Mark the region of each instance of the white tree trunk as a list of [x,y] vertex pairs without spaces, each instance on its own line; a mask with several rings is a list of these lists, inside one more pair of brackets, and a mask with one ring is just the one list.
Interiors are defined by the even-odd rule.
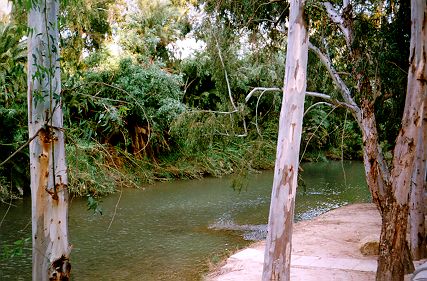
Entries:
[[291,241],[292,231],[299,162],[299,156],[305,93],[308,50],[308,35],[304,18],[304,10],[305,0],[292,0],[290,6],[290,12],[285,76],[284,83],[284,92],[280,118],[274,179],[272,191],[267,239],[262,280],[290,280]]
[[37,136],[30,144],[30,160],[32,211],[33,272],[33,281],[58,280],[68,280],[71,266],[68,261],[70,250],[68,239],[68,196],[64,141],[62,105],[60,99],[61,87],[59,57],[59,49],[58,16],[59,2],[52,0],[34,1],[28,17],[28,23],[30,31],[28,42],[28,121],[30,137]]

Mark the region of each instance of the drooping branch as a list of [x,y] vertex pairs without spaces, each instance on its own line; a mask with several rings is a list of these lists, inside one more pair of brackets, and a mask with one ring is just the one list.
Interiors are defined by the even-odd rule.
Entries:
[[[253,95],[255,93],[258,91],[262,92],[261,93],[258,97],[256,106],[255,111],[255,124],[257,132],[261,138],[262,136],[259,129],[258,122],[258,108],[261,97],[267,92],[278,92],[283,93],[283,89],[276,87],[270,87],[272,88],[264,87],[257,87],[253,89],[252,89],[246,97],[245,99],[246,103]],[[331,106],[340,107],[346,107],[352,109],[352,107],[350,104],[333,99],[330,95],[325,94],[316,92],[312,92],[308,91],[304,94],[307,96],[310,96],[324,99],[325,100],[329,102],[320,102],[316,103],[311,106],[305,111],[304,115],[313,107],[317,105],[324,104]]]
[[317,102],[313,104],[308,107],[305,111],[303,116],[304,116],[313,108],[319,105],[326,105],[332,107],[334,106],[330,103],[326,102]]
[[[333,98],[329,95],[322,93],[308,91],[304,94],[307,96],[321,98],[328,101],[336,106],[346,107],[350,109],[352,109],[352,105],[345,102],[342,102],[337,100]],[[276,87],[270,87],[272,88],[264,87],[257,87],[253,89],[252,89],[246,97],[245,99],[246,103],[256,92],[261,92],[261,96],[262,95],[266,92],[270,91],[271,92],[283,92],[283,89]]]
[[327,69],[333,81],[340,91],[343,98],[348,108],[356,115],[360,115],[360,109],[355,102],[353,98],[349,89],[336,70],[332,64],[331,59],[326,55],[318,48],[309,42],[308,46],[310,50],[314,52],[318,57],[322,63]]
[[237,110],[237,108],[233,100],[231,89],[228,77],[228,74],[225,65],[222,55],[221,50],[217,39],[215,36],[217,51],[218,49],[218,55],[220,59],[220,61],[224,71],[224,74],[227,86],[228,93],[230,101],[234,110]]
[[[217,39],[214,35],[216,41],[216,45],[218,52],[218,53],[222,67],[223,67],[227,88],[228,93],[231,104],[234,110],[233,112],[237,112],[239,111],[234,102],[232,95],[231,87],[229,82],[228,73],[226,69],[224,61],[222,55],[221,50]],[[243,137],[247,136],[247,130],[246,121],[244,117],[242,117],[242,120],[244,128],[244,132],[245,133],[236,135],[238,137]],[[230,115],[231,123],[233,123],[232,117],[231,113]]]
[[245,100],[245,102],[249,102],[248,101],[252,96],[252,95],[258,91],[265,92],[269,91],[276,92],[282,92],[283,90],[283,89],[276,87],[269,88],[263,87],[257,87],[253,89],[252,89],[246,97]]

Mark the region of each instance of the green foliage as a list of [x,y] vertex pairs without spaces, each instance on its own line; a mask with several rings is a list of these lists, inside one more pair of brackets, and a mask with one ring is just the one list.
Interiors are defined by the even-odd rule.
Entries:
[[[286,52],[285,22],[289,12],[289,4],[285,1],[206,1],[204,19],[192,26],[186,16],[186,3],[195,1],[153,1],[143,0],[134,2],[103,0],[80,0],[76,2],[65,1],[61,14],[61,60],[69,174],[69,186],[72,193],[79,196],[87,196],[89,208],[96,211],[99,196],[113,192],[119,187],[137,187],[144,183],[175,178],[198,178],[205,175],[238,174],[234,188],[245,187],[245,174],[252,169],[266,169],[274,166],[278,125],[282,96],[280,92],[256,93],[246,104],[245,97],[254,87],[282,87]],[[408,37],[407,31],[408,5],[403,0],[394,5],[394,15],[387,4],[385,15],[379,14],[376,0],[370,6],[355,2],[355,36],[354,47],[360,55],[358,60],[352,61],[342,47],[346,44],[337,27],[329,22],[322,6],[316,1],[308,1],[306,12],[311,29],[316,31],[309,39],[329,54],[346,83],[358,99],[372,94],[366,86],[371,82],[380,93],[376,104],[377,118],[385,149],[391,149],[402,109],[406,75],[402,72],[407,63]],[[27,139],[25,95],[26,90],[25,63],[25,46],[21,39],[24,31],[14,25],[0,27],[0,126],[0,151],[4,158]],[[305,160],[313,161],[331,158],[360,158],[361,137],[356,124],[344,110],[321,105],[313,108],[305,115],[302,142]],[[28,178],[26,150],[0,170],[0,191],[9,196],[11,190],[20,189]],[[308,90],[326,93],[335,98],[339,96],[325,67],[310,53]],[[206,43],[206,49],[180,61],[171,59],[167,45],[189,33]],[[228,95],[229,90],[238,108],[238,113],[224,114],[213,111],[234,111]],[[25,20],[16,9],[13,19],[15,23],[25,25]],[[243,119],[247,125],[247,137],[236,137],[243,132]],[[307,108],[320,100],[308,98],[305,104]],[[230,90],[226,84],[225,72],[230,83]]]
[[85,67],[82,57],[84,52],[92,53],[100,50],[104,43],[113,32],[108,19],[110,6],[115,2],[111,0],[75,0],[69,1],[61,8],[61,13],[59,18],[60,30],[62,71],[67,75],[72,75],[77,72],[84,71]]
[[101,201],[98,200],[90,195],[87,195],[87,204],[88,210],[92,210],[94,214],[98,214],[102,215],[102,210],[100,206]]
[[26,255],[25,251],[31,248],[31,237],[26,237],[28,238],[25,238],[14,241],[12,245],[3,245],[0,252],[0,260],[3,259],[8,259],[16,257],[21,257],[25,255]]
[[[0,162],[2,161],[22,145],[28,137],[27,129],[26,90],[26,75],[24,69],[26,61],[26,42],[21,40],[24,34],[24,30],[12,24],[6,24],[0,23],[0,156]],[[1,167],[0,194],[0,198],[6,198],[12,196],[16,190],[21,190],[28,182],[28,174],[27,167],[28,163],[27,150],[23,150],[11,161]]]
[[68,85],[70,90],[66,90],[64,97],[65,102],[68,106],[69,122],[71,127],[84,128],[76,132],[76,137],[88,141],[95,140],[102,143],[106,143],[134,153],[135,156],[142,155],[156,158],[161,153],[170,149],[168,133],[171,122],[187,109],[182,102],[181,80],[181,76],[165,71],[160,63],[138,62],[130,57],[120,59],[116,62],[112,60],[95,65],[79,79],[70,80]]
[[225,0],[220,2],[209,0],[198,1],[206,4],[206,11],[217,16],[229,26],[236,29],[246,28],[252,31],[260,33],[263,32],[268,33],[270,38],[274,41],[282,36],[280,29],[284,27],[287,18],[289,14],[289,3],[285,1],[273,1],[265,0],[261,1],[257,0],[245,0],[241,1]]
[[126,12],[126,19],[118,19],[122,23],[117,31],[120,38],[120,42],[123,48],[133,54],[138,54],[143,57],[165,62],[169,62],[169,53],[167,49],[167,45],[184,35],[188,29],[188,23],[183,15],[186,12],[179,6],[169,1],[151,0],[142,0],[137,2],[137,6],[133,8],[130,12]]
[[26,78],[24,70],[26,59],[26,42],[20,40],[24,34],[24,31],[18,27],[11,24],[4,24],[0,22],[0,90],[2,103],[8,105],[12,104],[14,99],[22,92],[26,85]]
[[90,196],[94,197],[111,193],[115,191],[117,183],[121,181],[120,174],[117,173],[112,165],[111,156],[107,149],[102,145],[91,142],[78,141],[74,143],[70,137],[66,150],[69,178],[69,189],[71,193],[80,196]]

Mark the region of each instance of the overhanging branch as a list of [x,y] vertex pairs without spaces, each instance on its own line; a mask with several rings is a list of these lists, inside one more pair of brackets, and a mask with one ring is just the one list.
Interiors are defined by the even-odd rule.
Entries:
[[310,50],[314,52],[318,57],[322,63],[327,69],[334,83],[340,91],[345,103],[344,105],[357,114],[361,111],[355,102],[354,102],[353,98],[349,89],[336,70],[333,66],[330,58],[326,55],[318,48],[309,42],[308,46]]
[[[339,101],[326,94],[315,92],[308,91],[305,93],[307,97],[308,96],[320,98],[324,99],[337,106],[348,107],[346,108],[353,109],[352,105],[348,103]],[[283,89],[276,87],[270,87],[272,88],[266,87],[257,87],[253,89],[252,89],[246,97],[244,102],[248,102],[249,99],[257,92],[261,92],[261,96],[262,95],[266,92],[270,91],[271,92],[283,92]]]

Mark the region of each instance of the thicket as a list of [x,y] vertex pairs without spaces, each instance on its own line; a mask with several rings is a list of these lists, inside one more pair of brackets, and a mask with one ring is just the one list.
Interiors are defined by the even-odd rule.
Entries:
[[[246,102],[245,97],[254,87],[282,87],[286,48],[280,41],[284,35],[276,32],[260,35],[243,29],[238,32],[219,20],[216,25],[204,23],[193,24],[180,3],[141,1],[141,7],[123,17],[123,2],[82,1],[81,5],[68,6],[61,19],[64,122],[65,126],[70,190],[78,196],[97,196],[113,192],[120,186],[139,187],[144,183],[175,178],[198,178],[208,175],[219,176],[236,172],[241,175],[235,183],[235,187],[241,186],[241,180],[248,171],[272,168],[274,164],[278,121],[281,103],[281,92],[258,93]],[[28,139],[26,117],[26,78],[25,71],[26,51],[23,39],[25,22],[15,15],[15,21],[7,24],[0,23],[0,158],[1,162]],[[357,126],[344,109],[318,104],[320,100],[308,97],[302,139],[303,161],[325,161],[329,159],[360,159],[361,138]],[[0,198],[4,200],[12,195],[28,191],[28,151],[24,149],[0,168]],[[195,37],[206,42],[206,48],[184,59],[177,59],[166,46],[185,36],[191,31]],[[312,59],[309,67],[310,71],[308,89],[333,94],[325,69]],[[117,51],[112,50],[111,46],[119,46]]]

